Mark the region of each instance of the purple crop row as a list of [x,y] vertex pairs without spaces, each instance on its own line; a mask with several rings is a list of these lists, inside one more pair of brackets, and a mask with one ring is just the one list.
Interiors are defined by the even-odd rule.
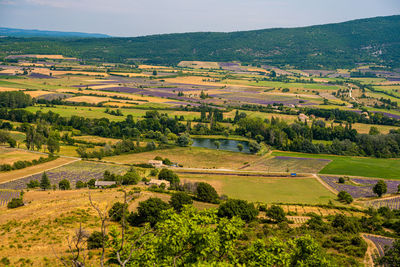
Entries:
[[400,208],[400,197],[395,197],[395,198],[376,200],[370,201],[366,203],[368,207],[369,206],[370,206],[376,209],[378,209],[381,207],[387,207],[392,210],[399,210]]
[[[327,184],[333,188],[338,191],[346,191],[355,198],[366,197],[375,197],[376,195],[372,189],[374,185],[379,181],[375,179],[359,179],[353,178],[350,180],[360,185],[344,184],[338,183],[338,177],[324,176],[320,176]],[[387,193],[392,194],[397,192],[400,181],[384,180],[387,185]]]
[[10,191],[0,191],[0,207],[3,206],[8,205],[6,204],[14,198],[19,198],[20,194],[20,192]]
[[380,237],[371,235],[365,235],[366,238],[370,240],[374,243],[378,250],[379,256],[384,256],[385,248],[389,248],[393,245],[394,241],[394,239],[384,237]]
[[289,159],[304,160],[313,160],[324,161],[328,162],[332,161],[328,159],[310,158],[294,157],[282,156],[275,156],[275,159],[287,159],[291,160]]
[[32,78],[45,79],[54,79],[55,77],[43,74],[37,73],[32,73],[28,76]]
[[[122,166],[105,165],[107,164],[87,162],[76,162],[46,172],[52,184],[58,185],[61,180],[66,179],[70,181],[72,189],[74,187],[77,181],[81,181],[86,182],[92,179],[102,179],[105,170],[108,170],[113,173],[121,173],[126,168]],[[0,188],[5,189],[14,189],[18,190],[27,188],[27,183],[33,180],[37,180],[40,182],[42,174],[37,174],[31,176],[16,180],[8,182],[9,183],[0,184]]]

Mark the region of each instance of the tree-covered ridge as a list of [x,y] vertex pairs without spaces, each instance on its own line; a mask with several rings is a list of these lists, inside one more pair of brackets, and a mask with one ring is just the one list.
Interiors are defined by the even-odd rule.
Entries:
[[127,60],[142,59],[151,63],[176,64],[183,60],[228,61],[237,61],[265,64],[283,65],[288,64],[302,68],[336,68],[351,67],[360,62],[374,62],[396,67],[400,66],[400,15],[350,21],[342,23],[296,28],[283,28],[225,33],[206,32],[156,35],[132,38],[63,38],[0,38],[0,49],[3,55],[32,53],[55,54],[61,54],[86,59],[97,59],[103,61],[123,62]]

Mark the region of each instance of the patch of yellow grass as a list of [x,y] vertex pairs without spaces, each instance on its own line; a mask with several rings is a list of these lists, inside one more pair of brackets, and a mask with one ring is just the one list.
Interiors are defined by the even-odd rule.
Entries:
[[106,97],[87,96],[86,96],[75,96],[77,97],[72,97],[65,100],[65,101],[72,102],[84,102],[92,104],[97,104],[101,102],[103,102],[111,100],[110,98]]
[[36,153],[32,153],[27,151],[16,150],[11,148],[0,147],[0,164],[12,164],[17,161],[20,160],[32,161],[32,160],[40,158],[41,155]]
[[146,65],[145,64],[137,66],[141,69],[169,69],[169,67],[164,66],[160,66]]
[[121,75],[129,77],[149,77],[152,75],[140,73],[123,73],[117,72],[119,73],[110,73],[112,74]]
[[52,93],[48,91],[36,90],[38,91],[25,91],[24,93],[29,95],[33,98],[48,94]]
[[77,140],[90,142],[101,143],[109,143],[114,144],[121,140],[120,139],[108,138],[96,136],[85,135],[87,136],[78,136],[72,137]]
[[16,88],[2,87],[0,85],[0,92],[11,91],[19,91],[24,89]]

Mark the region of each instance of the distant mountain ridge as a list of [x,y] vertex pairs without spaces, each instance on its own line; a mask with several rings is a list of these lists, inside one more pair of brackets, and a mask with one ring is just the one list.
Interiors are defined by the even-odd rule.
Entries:
[[73,37],[96,38],[103,38],[110,37],[109,35],[96,33],[71,32],[55,31],[40,30],[32,29],[20,29],[12,28],[0,27],[0,36],[17,37]]
[[221,62],[238,61],[263,65],[291,66],[301,68],[319,69],[328,68],[350,68],[355,66],[359,63],[375,63],[393,67],[400,67],[400,15],[356,20],[340,23],[294,28],[282,28],[224,33],[216,32],[205,32],[153,35],[149,36],[126,38],[117,37],[107,38],[0,38],[0,56],[12,55],[16,51],[21,54],[61,54],[65,56],[93,60],[113,62],[131,62],[137,60],[155,64],[177,64],[183,60],[217,61]]

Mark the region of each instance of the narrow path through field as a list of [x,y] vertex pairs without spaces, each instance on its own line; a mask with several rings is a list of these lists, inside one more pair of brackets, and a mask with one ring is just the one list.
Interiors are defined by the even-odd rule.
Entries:
[[339,193],[339,192],[331,187],[322,180],[317,174],[313,174],[313,175],[320,183],[322,185],[327,189],[336,195]]
[[0,184],[16,180],[47,171],[75,162],[80,160],[82,159],[76,158],[65,157],[61,157],[52,161],[25,168],[18,170],[0,173]]

